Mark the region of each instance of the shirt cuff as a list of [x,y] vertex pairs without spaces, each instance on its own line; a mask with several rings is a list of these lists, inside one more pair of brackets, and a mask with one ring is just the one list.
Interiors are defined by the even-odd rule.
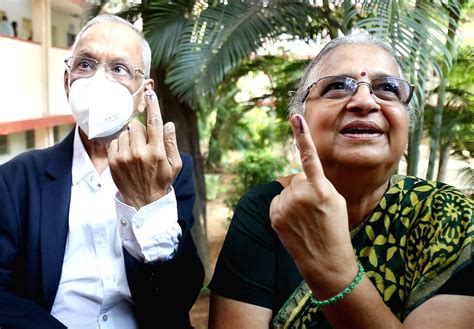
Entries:
[[117,192],[115,199],[116,211],[120,236],[123,247],[134,257],[146,263],[158,261],[164,261],[172,259],[179,245],[179,239],[182,234],[181,228],[178,223],[177,204],[175,193],[173,188],[171,187],[168,193],[161,198],[141,208],[137,211],[135,208],[124,203],[121,193]]

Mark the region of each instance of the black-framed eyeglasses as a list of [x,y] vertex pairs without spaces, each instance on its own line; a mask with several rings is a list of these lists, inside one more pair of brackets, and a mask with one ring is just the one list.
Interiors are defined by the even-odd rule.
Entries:
[[359,86],[362,85],[367,85],[373,95],[380,100],[390,102],[399,102],[404,104],[408,104],[413,94],[414,87],[409,81],[394,77],[384,77],[373,79],[370,83],[364,81],[358,82],[353,78],[345,76],[327,76],[329,77],[324,77],[311,84],[306,90],[302,98],[301,102],[305,102],[311,94],[319,98],[328,99],[342,99],[350,97],[356,94]]
[[141,69],[131,63],[124,61],[112,61],[104,63],[97,61],[96,59],[87,57],[71,56],[64,61],[67,67],[68,71],[74,79],[87,78],[93,76],[96,72],[99,66],[100,65],[104,65],[106,74],[107,77],[112,80],[123,84],[127,84],[134,80],[138,72],[143,78],[145,75]]

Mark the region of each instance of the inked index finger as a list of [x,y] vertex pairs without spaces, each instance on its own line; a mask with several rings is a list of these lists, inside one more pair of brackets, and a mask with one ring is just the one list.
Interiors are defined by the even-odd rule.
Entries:
[[324,178],[324,172],[315,146],[310,133],[309,128],[304,119],[301,115],[295,113],[290,119],[291,126],[300,155],[301,160],[304,173],[306,174],[307,179],[315,181],[313,180],[319,179],[322,175]]
[[146,116],[146,123],[147,143],[152,144],[158,145],[163,144],[163,122],[157,97],[156,93],[152,90],[145,90]]

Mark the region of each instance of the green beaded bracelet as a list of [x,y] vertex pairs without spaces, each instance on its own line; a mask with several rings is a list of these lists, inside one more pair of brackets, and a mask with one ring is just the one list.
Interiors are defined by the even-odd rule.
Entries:
[[321,301],[316,300],[313,294],[311,294],[310,298],[310,302],[313,307],[317,307],[319,308],[328,305],[332,304],[342,299],[352,291],[358,284],[362,278],[364,273],[364,269],[362,265],[359,261],[357,261],[358,265],[359,271],[357,275],[351,284],[338,294],[328,299]]

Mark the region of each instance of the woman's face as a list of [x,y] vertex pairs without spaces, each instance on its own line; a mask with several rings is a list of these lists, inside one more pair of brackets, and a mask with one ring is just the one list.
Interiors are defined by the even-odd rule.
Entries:
[[[375,98],[366,84],[360,84],[355,95],[342,99],[325,99],[311,96],[307,99],[305,107],[305,117],[308,124],[321,161],[326,171],[339,168],[370,169],[377,167],[388,171],[393,170],[406,148],[408,135],[408,116],[404,104],[394,101],[383,101]],[[321,63],[311,72],[309,83],[314,82],[323,77],[332,76],[350,76],[358,82],[369,82],[376,78],[389,76],[400,77],[396,62],[384,49],[371,45],[348,45],[337,48],[323,58]]]

